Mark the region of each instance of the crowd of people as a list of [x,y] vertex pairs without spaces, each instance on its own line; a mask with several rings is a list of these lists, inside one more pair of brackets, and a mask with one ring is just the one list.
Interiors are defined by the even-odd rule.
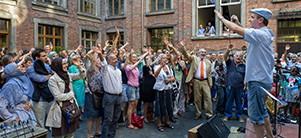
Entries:
[[[270,74],[274,72],[280,74],[282,78],[278,86],[281,86],[280,97],[293,106],[289,115],[287,111],[288,107],[284,107],[285,115],[293,120],[299,95],[301,80],[298,76],[301,66],[301,54],[287,54],[291,46],[286,46],[285,53],[281,59],[275,52],[274,57],[270,54],[265,55],[262,51],[273,52],[272,47],[268,49],[254,49],[252,44],[258,39],[252,33],[253,29],[240,30],[240,23],[235,15],[230,18],[235,20],[235,24],[223,18],[219,13],[215,11],[219,19],[230,29],[244,36],[244,40],[250,43],[248,52],[240,51],[231,52],[234,46],[230,43],[224,53],[207,53],[206,49],[197,47],[191,51],[186,49],[186,45],[182,39],[176,46],[164,38],[165,49],[154,51],[149,47],[143,47],[141,54],[128,49],[129,41],[124,45],[117,45],[118,37],[120,37],[119,30],[115,27],[117,34],[112,45],[107,41],[103,47],[98,40],[97,45],[85,53],[82,45],[73,51],[68,51],[55,52],[51,43],[43,48],[32,48],[28,50],[19,50],[17,54],[13,52],[5,53],[5,49],[1,49],[0,96],[0,119],[5,120],[28,121],[33,125],[49,129],[54,137],[72,137],[74,132],[79,128],[79,122],[84,115],[88,120],[87,125],[88,132],[87,137],[100,136],[105,137],[114,137],[120,120],[127,122],[127,129],[142,129],[141,123],[148,124],[156,123],[158,131],[162,132],[166,129],[175,129],[171,122],[175,123],[178,116],[184,117],[183,113],[187,111],[187,104],[195,104],[195,121],[202,117],[202,111],[204,106],[206,119],[211,118],[215,113],[226,121],[232,118],[233,103],[235,100],[236,116],[239,122],[245,122],[242,117],[243,109],[249,110],[249,115],[252,123],[256,124],[254,127],[257,135],[261,136],[258,129],[267,122],[266,109],[260,109],[262,114],[254,115],[258,107],[266,103],[256,103],[256,101],[264,102],[266,98],[256,96],[263,91],[257,90],[259,85],[269,90],[270,76],[261,73]],[[258,20],[271,18],[255,10],[250,12],[260,15]],[[285,74],[278,68],[286,68],[290,70],[290,74]],[[211,24],[209,24],[209,33],[213,31]],[[216,101],[216,107],[212,107],[212,102]],[[95,130],[93,135],[92,129],[95,122]],[[272,42],[272,39],[268,39],[267,43]],[[274,87],[271,91],[275,96]],[[263,10],[264,14],[270,11]],[[98,130],[102,124],[101,132]],[[141,114],[142,106],[144,115]],[[204,34],[205,29],[200,30]],[[255,59],[251,58],[259,54]],[[258,30],[256,26],[251,27]]]

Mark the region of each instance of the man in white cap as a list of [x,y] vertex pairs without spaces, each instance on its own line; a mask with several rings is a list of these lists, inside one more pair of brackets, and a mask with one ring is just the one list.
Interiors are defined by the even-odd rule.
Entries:
[[266,130],[267,138],[272,138],[272,132],[270,123],[269,118],[265,104],[267,98],[267,94],[260,88],[262,87],[268,91],[270,91],[272,87],[273,79],[273,72],[272,72],[274,64],[273,51],[273,46],[274,34],[271,30],[267,29],[268,22],[272,15],[271,11],[265,8],[250,9],[251,15],[249,19],[251,26],[250,28],[243,28],[240,24],[237,17],[235,15],[231,17],[231,21],[226,20],[218,11],[214,10],[219,20],[223,23],[230,29],[244,37],[244,41],[249,42],[249,45],[247,53],[246,66],[246,72],[244,81],[248,83],[248,114],[250,119],[253,124],[256,134],[258,138],[264,138],[264,130]]

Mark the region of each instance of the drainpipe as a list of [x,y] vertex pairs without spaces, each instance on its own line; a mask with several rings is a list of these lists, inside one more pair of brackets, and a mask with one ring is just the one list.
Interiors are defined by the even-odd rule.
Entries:
[[143,33],[143,23],[144,25],[143,16],[144,18],[143,11],[144,11],[143,8],[143,1],[145,0],[141,0],[142,4],[141,5],[141,53],[142,51],[143,45],[143,41],[144,37],[142,36],[144,36]]

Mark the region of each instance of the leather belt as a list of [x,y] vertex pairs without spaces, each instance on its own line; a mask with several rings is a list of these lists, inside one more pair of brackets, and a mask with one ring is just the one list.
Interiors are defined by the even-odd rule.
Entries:
[[208,78],[202,79],[198,79],[200,78],[193,77],[193,78],[198,80],[201,81],[208,80]]
[[106,94],[111,95],[118,96],[122,96],[122,92],[118,94],[114,94],[106,92],[105,91]]

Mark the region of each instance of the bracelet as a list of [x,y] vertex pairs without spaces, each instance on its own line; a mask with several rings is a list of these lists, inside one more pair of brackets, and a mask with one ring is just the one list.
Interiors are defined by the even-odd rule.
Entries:
[[222,21],[222,19],[226,19],[223,17],[219,20]]

